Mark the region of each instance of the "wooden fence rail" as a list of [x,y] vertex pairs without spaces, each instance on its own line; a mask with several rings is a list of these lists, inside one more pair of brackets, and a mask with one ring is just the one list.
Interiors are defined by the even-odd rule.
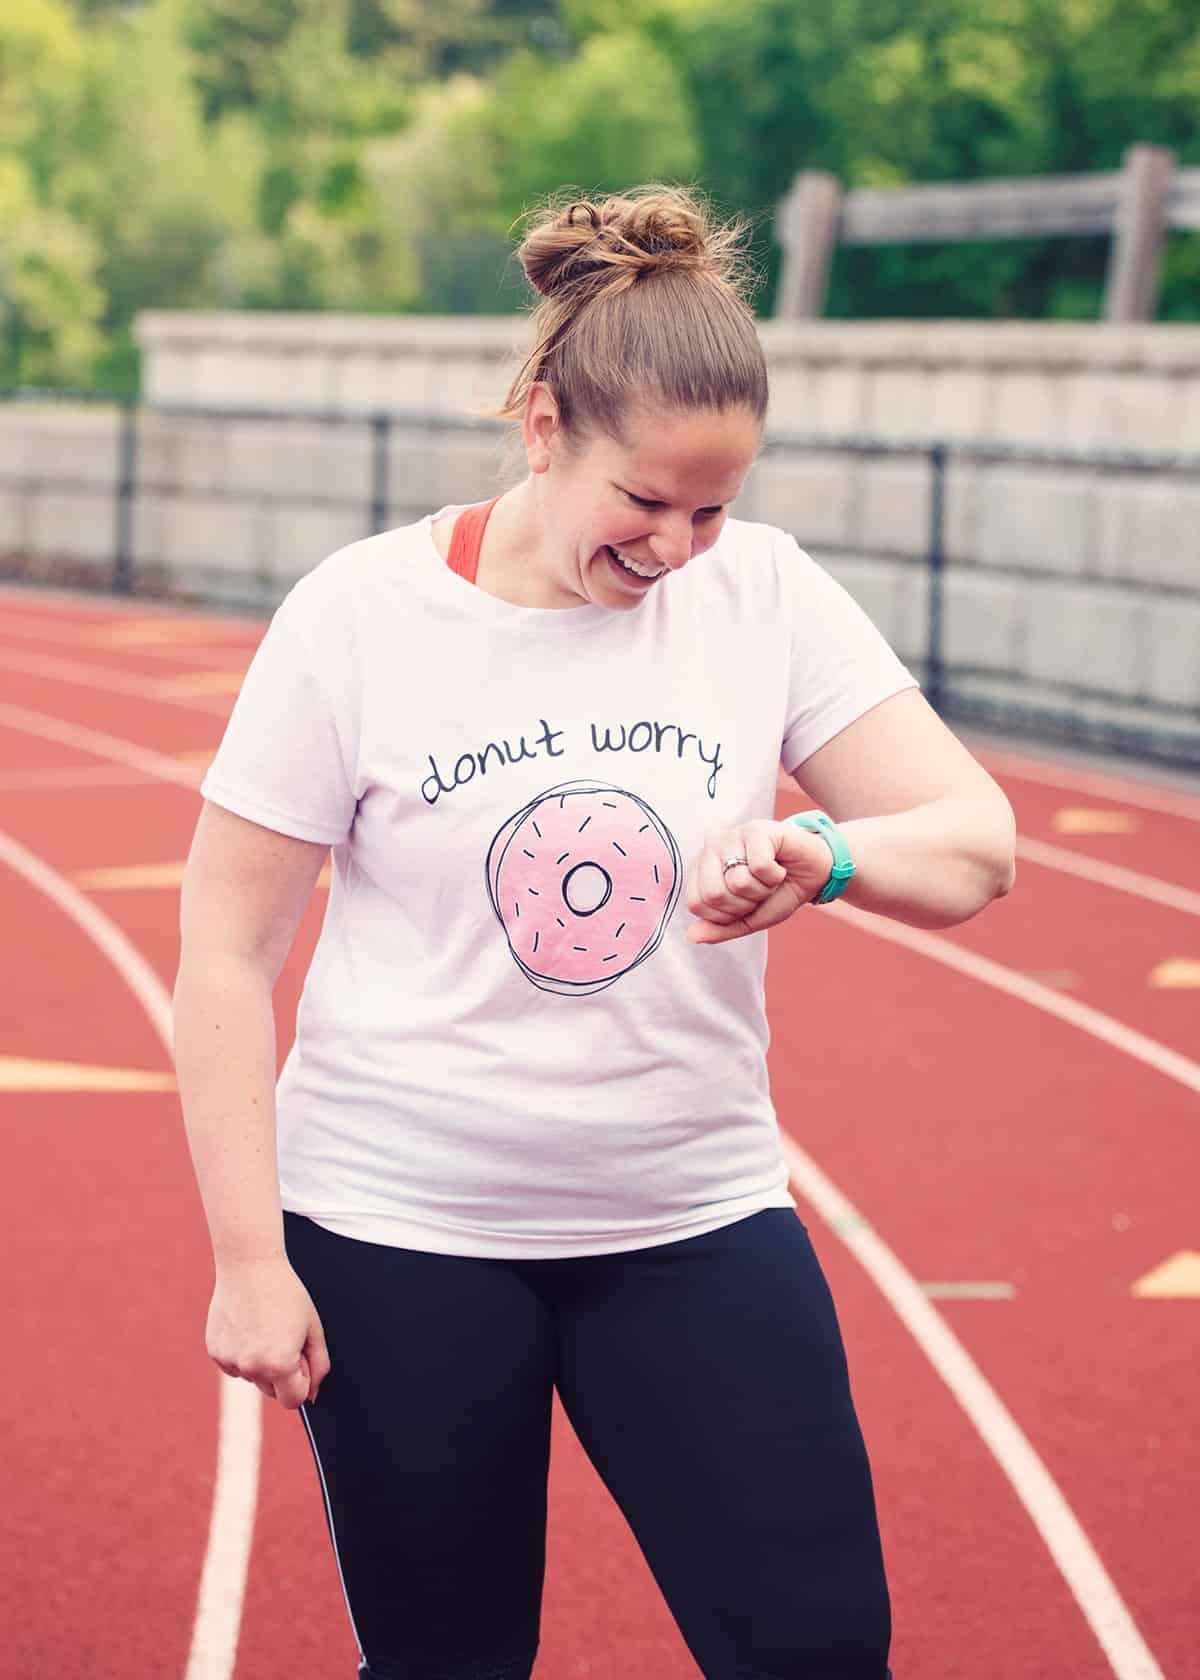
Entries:
[[837,177],[820,171],[799,172],[777,211],[776,232],[785,253],[776,314],[783,318],[812,319],[822,315],[835,245],[1111,234],[1104,318],[1113,321],[1153,320],[1158,290],[1162,248],[1168,228],[1200,230],[1200,169],[1176,170],[1174,153],[1159,147],[1135,144],[1125,151],[1122,170],[1089,174],[843,191]]

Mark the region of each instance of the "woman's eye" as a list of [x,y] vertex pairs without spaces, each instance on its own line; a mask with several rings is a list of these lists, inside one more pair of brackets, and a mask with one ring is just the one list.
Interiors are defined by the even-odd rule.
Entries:
[[[643,509],[656,509],[662,506],[661,502],[638,497],[633,492],[623,492],[634,504]],[[699,510],[698,517],[705,519],[709,519],[717,517],[724,511],[723,507],[712,507]]]

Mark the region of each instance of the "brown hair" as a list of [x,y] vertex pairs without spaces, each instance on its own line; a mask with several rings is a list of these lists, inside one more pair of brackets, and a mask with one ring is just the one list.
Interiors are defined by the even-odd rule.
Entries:
[[533,213],[517,254],[528,280],[543,299],[533,313],[534,346],[493,416],[514,421],[522,416],[530,386],[543,381],[556,397],[565,436],[575,442],[597,429],[624,442],[624,420],[631,408],[642,405],[683,412],[746,405],[761,424],[768,405],[767,367],[748,298],[754,278],[742,250],[746,221],[718,223],[696,190],[653,183],[600,201],[551,202]]

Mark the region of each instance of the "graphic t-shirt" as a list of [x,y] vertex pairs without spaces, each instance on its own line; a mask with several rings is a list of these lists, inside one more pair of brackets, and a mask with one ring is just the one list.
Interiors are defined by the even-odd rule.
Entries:
[[710,831],[773,815],[778,764],[791,770],[862,714],[916,681],[853,599],[783,531],[730,518],[715,545],[624,612],[589,604],[563,610],[520,607],[487,593],[448,567],[430,533],[450,509],[353,544],[329,556],[295,585],[274,616],[254,657],[202,792],[207,799],[277,832],[332,846],[331,892],[276,1097],[281,1206],[351,1238],[456,1255],[547,1258],[645,1248],[701,1234],[767,1207],[794,1207],[766,1076],[765,933],[703,949],[687,942],[686,874]]

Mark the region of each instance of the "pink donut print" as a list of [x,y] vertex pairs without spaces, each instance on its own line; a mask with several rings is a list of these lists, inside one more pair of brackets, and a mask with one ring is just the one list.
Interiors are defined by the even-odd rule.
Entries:
[[680,891],[680,853],[669,831],[649,806],[632,794],[607,784],[575,780],[547,790],[509,819],[492,841],[486,862],[489,897],[514,959],[534,986],[561,994],[586,995],[604,989],[653,953],[661,939]]

